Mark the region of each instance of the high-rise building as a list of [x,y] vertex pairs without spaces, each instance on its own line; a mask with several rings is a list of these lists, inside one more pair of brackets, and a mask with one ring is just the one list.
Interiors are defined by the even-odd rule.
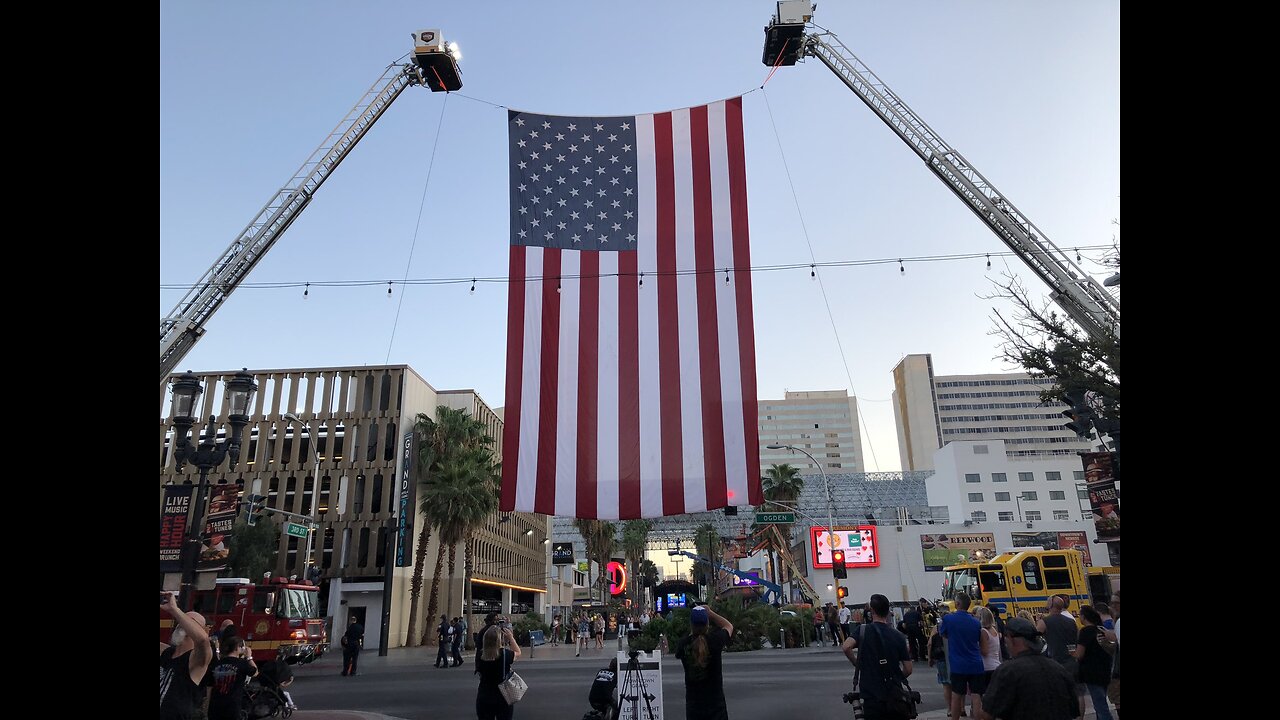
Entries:
[[930,354],[907,355],[893,370],[894,380],[893,404],[897,426],[901,462],[904,470],[934,470],[934,452],[951,441],[1003,441],[1007,458],[1012,461],[1061,460],[1092,449],[1090,441],[1079,438],[1065,427],[1066,420],[1060,413],[1068,407],[1063,403],[1041,401],[1040,395],[1049,385],[1024,373],[935,376]]
[[783,400],[759,400],[759,429],[761,474],[774,464],[789,464],[804,473],[818,473],[818,467],[802,454],[786,450],[770,450],[767,446],[773,444],[794,446],[808,451],[820,462],[826,472],[847,473],[862,472],[864,468],[856,399],[843,390],[828,391],[787,391]]

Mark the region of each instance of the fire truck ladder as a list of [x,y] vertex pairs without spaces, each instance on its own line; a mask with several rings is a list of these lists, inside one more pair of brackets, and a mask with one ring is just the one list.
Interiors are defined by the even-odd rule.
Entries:
[[769,525],[776,539],[778,549],[778,555],[789,570],[792,582],[799,583],[807,596],[816,602],[821,597],[813,587],[802,574],[800,569],[794,562],[789,551],[789,546],[777,525]]
[[163,385],[176,366],[203,334],[209,319],[307,206],[319,188],[406,87],[425,84],[420,68],[412,63],[399,65],[392,63],[295,173],[288,183],[276,193],[160,324],[160,381]]
[[831,32],[805,33],[800,55],[817,57],[884,121],[972,211],[1050,287],[1052,297],[1092,338],[1120,337],[1120,302],[1077,265],[966,160],[921,119]]

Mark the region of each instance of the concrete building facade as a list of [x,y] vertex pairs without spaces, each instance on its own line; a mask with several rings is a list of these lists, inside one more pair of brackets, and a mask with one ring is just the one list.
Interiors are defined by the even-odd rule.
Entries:
[[1090,442],[1080,438],[1065,427],[1066,420],[1061,414],[1068,406],[1057,402],[1042,403],[1039,395],[1050,386],[1023,373],[935,376],[931,355],[907,355],[893,370],[894,380],[893,404],[898,432],[900,459],[904,470],[931,470],[935,451],[954,441],[1003,441],[1006,455],[1010,460],[1057,461],[1091,449]]
[[[390,647],[411,644],[407,636],[411,581],[424,521],[417,495],[416,471],[417,453],[413,430],[418,414],[434,415],[438,404],[467,409],[491,431],[500,460],[502,420],[471,390],[438,392],[406,365],[255,371],[258,388],[235,469],[224,464],[209,472],[210,489],[234,484],[240,493],[266,495],[268,508],[313,517],[317,522],[311,558],[305,558],[306,539],[281,534],[274,575],[305,578],[308,565],[319,567],[321,598],[331,619],[359,616],[368,629],[365,648],[378,647],[384,585],[391,562]],[[476,536],[475,596],[497,603],[504,612],[525,606],[538,610],[546,591],[545,539],[550,535],[546,517],[532,514],[495,514]],[[431,583],[439,559],[442,574],[437,614],[459,615],[463,613],[464,547],[456,547],[451,574],[447,552],[441,553],[434,531],[423,551],[425,588],[418,601],[418,629],[424,628]],[[193,467],[179,473],[171,452],[172,427],[166,387],[161,394],[161,422],[158,437],[161,498],[165,484],[198,481]],[[234,371],[196,373],[205,389],[197,407],[193,438],[201,432],[212,414],[220,427],[226,422],[222,383]],[[198,579],[198,587],[213,587],[215,572],[205,572]],[[162,575],[162,585],[177,587],[178,574]],[[399,522],[401,505],[412,510],[411,523]],[[284,419],[286,413],[297,415],[298,423]]]
[[760,400],[758,404],[761,474],[774,464],[790,464],[804,474],[819,472],[819,468],[804,455],[786,450],[770,450],[767,446],[771,444],[792,445],[812,453],[827,473],[845,473],[862,472],[865,468],[862,451],[856,399],[843,390],[829,391],[787,391],[781,400]]
[[979,523],[991,521],[1024,523],[1030,525],[1050,520],[1065,521],[1091,520],[1083,467],[1079,456],[1056,456],[1046,460],[1010,459],[1002,440],[986,441],[952,441],[934,454],[935,472],[926,482],[929,499],[934,504],[947,506],[952,518]]

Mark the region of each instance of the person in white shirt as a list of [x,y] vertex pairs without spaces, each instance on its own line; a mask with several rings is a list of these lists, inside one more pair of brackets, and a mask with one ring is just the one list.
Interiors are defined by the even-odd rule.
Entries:
[[838,618],[842,633],[845,638],[849,637],[850,633],[851,610],[847,607],[842,605],[839,609],[838,614]]

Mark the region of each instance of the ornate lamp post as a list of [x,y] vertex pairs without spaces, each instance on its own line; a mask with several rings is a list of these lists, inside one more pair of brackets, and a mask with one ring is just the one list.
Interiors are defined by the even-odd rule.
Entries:
[[197,467],[200,474],[194,510],[189,518],[188,532],[182,558],[182,580],[180,602],[181,607],[188,608],[195,583],[195,570],[205,522],[209,470],[219,466],[230,456],[230,467],[234,469],[241,445],[243,430],[249,421],[248,408],[258,388],[251,374],[245,369],[224,382],[226,400],[229,411],[227,421],[231,427],[231,434],[224,444],[217,444],[216,416],[211,415],[198,447],[188,439],[196,418],[194,414],[197,402],[203,391],[199,378],[189,371],[173,382],[171,416],[174,427],[174,456],[179,473],[188,462]]

